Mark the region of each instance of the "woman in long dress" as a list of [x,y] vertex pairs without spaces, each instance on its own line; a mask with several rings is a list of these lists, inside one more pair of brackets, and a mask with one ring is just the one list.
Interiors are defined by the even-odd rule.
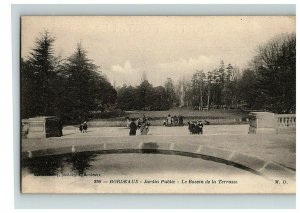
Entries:
[[130,130],[129,135],[132,136],[136,135],[137,126],[133,118],[132,121],[129,126]]
[[148,126],[146,122],[143,122],[140,128],[141,135],[147,135],[147,134],[149,130]]

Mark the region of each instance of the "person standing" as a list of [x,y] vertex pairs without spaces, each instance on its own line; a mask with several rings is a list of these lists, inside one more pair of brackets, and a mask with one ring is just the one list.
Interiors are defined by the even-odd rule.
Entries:
[[170,114],[167,116],[167,126],[171,126],[172,124],[172,118]]
[[130,129],[129,134],[131,136],[135,136],[136,134],[137,126],[133,118],[132,121],[129,126]]
[[147,135],[147,134],[149,130],[148,126],[146,122],[143,122],[140,128],[141,135]]
[[199,121],[198,125],[199,127],[199,134],[203,134],[203,126],[202,121]]
[[87,121],[85,121],[82,126],[83,132],[86,133],[87,133],[87,127],[88,129],[87,125]]
[[183,117],[180,115],[178,118],[178,123],[181,127],[183,124]]
[[141,127],[142,123],[140,118],[138,118],[137,121],[137,128],[139,129]]
[[198,131],[197,122],[193,121],[192,124],[192,134],[198,134]]
[[189,120],[187,123],[188,125],[188,129],[190,134],[192,134],[192,124]]
[[175,115],[173,119],[175,127],[176,125],[177,127],[178,121],[178,117]]
[[130,122],[130,120],[128,116],[126,119],[126,124],[127,128],[129,128]]
[[83,124],[80,123],[79,128],[80,132],[83,133]]

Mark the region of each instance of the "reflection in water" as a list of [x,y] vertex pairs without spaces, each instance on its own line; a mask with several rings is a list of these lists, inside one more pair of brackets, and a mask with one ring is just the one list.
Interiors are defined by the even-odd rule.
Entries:
[[63,158],[62,158],[59,156],[43,156],[45,157],[40,157],[25,159],[23,161],[23,167],[28,168],[30,172],[31,173],[32,173],[36,176],[50,176],[57,175],[57,173],[63,166]]
[[66,159],[66,163],[67,162],[71,164],[72,164],[72,171],[76,171],[78,175],[82,175],[86,172],[84,171],[90,167],[90,162],[93,161],[96,156],[97,155],[90,152],[85,152],[81,153],[78,153],[70,155],[70,157]]
[[161,154],[157,152],[157,144],[153,143],[147,143],[143,148],[141,153],[121,153],[117,154],[97,152],[86,152],[39,157],[27,159],[24,159],[23,164],[23,169],[22,173],[26,175],[28,172],[36,176],[84,176],[88,174],[101,174],[101,176],[125,175],[146,175],[150,177],[155,174],[164,174],[168,173],[177,174],[188,174],[188,173],[199,176],[210,174],[222,175],[228,176],[240,174],[240,175],[255,176],[256,175],[248,171],[226,164],[205,159],[181,156],[172,154],[170,155]]
[[90,163],[96,155],[96,154],[89,152],[83,152],[85,153],[66,154],[62,155],[58,155],[38,157],[33,158],[23,159],[23,163],[22,168],[28,168],[30,173],[34,174],[36,176],[55,176],[63,172],[67,172],[74,173],[78,175],[83,175],[86,169],[90,167]]

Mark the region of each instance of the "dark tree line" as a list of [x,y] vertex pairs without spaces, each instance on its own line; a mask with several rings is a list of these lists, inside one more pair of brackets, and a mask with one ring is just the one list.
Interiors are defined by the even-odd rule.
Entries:
[[65,122],[79,122],[84,119],[88,119],[90,113],[94,111],[103,111],[114,105],[116,100],[116,91],[101,73],[99,67],[94,64],[87,56],[86,52],[79,44],[72,55],[63,60],[55,57],[53,47],[55,39],[50,33],[44,31],[35,42],[35,46],[32,50],[27,60],[21,59],[21,75],[22,89],[21,94],[22,118],[38,116],[57,115],[62,117]]
[[239,89],[239,80],[241,75],[238,68],[234,67],[229,63],[226,67],[223,61],[220,62],[219,68],[206,72],[202,70],[199,70],[194,73],[191,80],[179,81],[177,88],[177,93],[180,101],[178,106],[183,106],[199,110],[215,108],[219,109],[224,108],[238,108],[241,100]]
[[164,86],[153,87],[147,80],[144,80],[139,86],[135,87],[125,85],[118,89],[117,102],[117,107],[123,110],[167,110],[171,108],[172,104],[171,100],[171,96],[168,92]]

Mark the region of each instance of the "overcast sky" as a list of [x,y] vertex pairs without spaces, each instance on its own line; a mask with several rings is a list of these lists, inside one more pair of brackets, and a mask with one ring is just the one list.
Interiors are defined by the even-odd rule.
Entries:
[[230,63],[242,69],[246,66],[255,54],[258,46],[266,42],[276,35],[284,33],[295,32],[295,17],[289,17],[217,17],[91,17],[66,17],[58,16],[38,17],[22,17],[22,35],[21,56],[26,59],[33,46],[35,38],[46,29],[55,36],[55,54],[62,57],[70,56],[76,48],[77,43],[81,42],[82,46],[88,53],[88,57],[101,67],[102,72],[107,76],[111,83],[115,82],[117,86],[125,84],[139,85],[143,72],[145,72],[148,80],[154,85],[160,85],[169,77],[176,81],[184,76],[188,78],[197,70],[208,71],[217,67],[222,59],[226,64]]

